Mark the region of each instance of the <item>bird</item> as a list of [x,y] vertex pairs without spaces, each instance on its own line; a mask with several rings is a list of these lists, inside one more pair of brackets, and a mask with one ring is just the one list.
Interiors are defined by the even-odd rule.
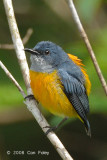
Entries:
[[63,123],[66,119],[74,117],[79,118],[84,125],[86,130],[87,135],[91,137],[91,128],[87,116],[89,112],[89,101],[88,96],[90,92],[91,87],[91,83],[88,75],[81,60],[78,57],[71,54],[67,54],[60,46],[50,41],[42,41],[37,43],[35,47],[33,49],[29,48],[24,48],[25,51],[31,53],[30,58],[31,64],[29,73],[30,75],[30,83],[33,93],[34,98],[46,109],[53,114],[59,116],[64,117],[64,119],[57,125],[53,127],[49,127],[47,134],[55,129]]

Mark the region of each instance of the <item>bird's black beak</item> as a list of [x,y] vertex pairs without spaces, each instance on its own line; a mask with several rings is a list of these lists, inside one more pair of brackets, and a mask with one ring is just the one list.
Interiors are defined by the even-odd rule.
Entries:
[[24,51],[29,52],[32,54],[37,55],[40,53],[32,49],[28,48],[24,48]]

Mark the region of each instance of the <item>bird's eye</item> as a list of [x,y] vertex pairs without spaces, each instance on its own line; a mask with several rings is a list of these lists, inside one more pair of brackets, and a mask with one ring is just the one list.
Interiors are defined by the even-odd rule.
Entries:
[[46,55],[50,54],[50,52],[51,51],[47,50],[45,52]]

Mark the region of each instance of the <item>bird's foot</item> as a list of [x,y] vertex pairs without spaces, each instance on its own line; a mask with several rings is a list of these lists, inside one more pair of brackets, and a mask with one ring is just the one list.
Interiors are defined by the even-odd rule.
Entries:
[[30,94],[31,95],[26,95],[28,96],[24,97],[25,101],[27,99],[32,100],[30,99],[35,99],[34,95]]
[[46,126],[42,128],[49,128],[46,132],[45,134],[48,135],[49,132],[54,131],[64,123],[68,118],[66,116],[63,120],[62,118],[62,121],[58,124],[57,125],[52,127],[53,126]]
[[46,126],[42,128],[49,128],[46,132],[45,134],[48,135],[48,133],[56,130],[57,128],[57,126]]

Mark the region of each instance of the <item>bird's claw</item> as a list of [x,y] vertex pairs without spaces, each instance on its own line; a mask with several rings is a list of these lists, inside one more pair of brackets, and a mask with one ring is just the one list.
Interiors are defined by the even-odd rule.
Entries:
[[31,95],[26,95],[28,96],[24,97],[25,101],[27,99],[32,100],[30,99],[35,99],[34,95],[30,94]]
[[48,133],[56,130],[57,128],[57,126],[52,126],[54,127],[50,126],[46,126],[42,128],[49,128],[46,132],[45,134],[48,135]]

